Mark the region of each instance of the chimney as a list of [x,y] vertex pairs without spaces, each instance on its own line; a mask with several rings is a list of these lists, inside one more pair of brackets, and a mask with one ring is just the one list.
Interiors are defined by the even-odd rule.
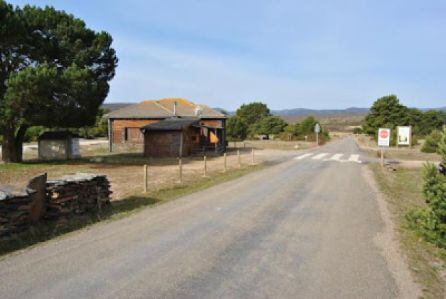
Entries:
[[173,115],[176,116],[177,116],[176,107],[177,109],[177,103],[175,100],[173,107]]

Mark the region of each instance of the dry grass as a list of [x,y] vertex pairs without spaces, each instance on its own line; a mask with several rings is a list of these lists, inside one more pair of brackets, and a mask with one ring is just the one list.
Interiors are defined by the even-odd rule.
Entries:
[[[106,174],[111,183],[113,194],[113,200],[121,199],[143,190],[143,164],[149,164],[149,190],[157,190],[175,187],[178,183],[178,158],[160,158],[152,159],[143,157],[141,153],[109,153],[107,143],[80,146],[83,159],[68,161],[41,162],[28,156],[26,162],[19,164],[0,164],[0,184],[13,185],[18,187],[26,185],[30,178],[42,173],[47,173],[50,179],[54,179],[63,175],[79,172],[84,172]],[[242,167],[252,164],[251,147],[255,146],[255,163],[270,163],[282,159],[288,155],[292,155],[294,151],[281,151],[284,149],[295,150],[296,142],[268,141],[253,141],[255,142],[238,143],[238,148],[229,148],[227,155],[227,165],[228,171],[239,169],[238,165],[237,150],[240,150]],[[193,157],[183,158],[183,180],[185,184],[192,183],[203,175],[204,164],[202,155]],[[224,169],[224,156],[209,153],[207,159],[207,175],[212,176],[222,173]],[[301,142],[299,148],[303,149],[314,145],[310,143]],[[273,150],[268,148],[276,148],[281,150]]]
[[446,298],[446,250],[441,249],[426,241],[416,232],[410,229],[406,215],[412,210],[419,207],[424,207],[425,203],[422,194],[422,178],[421,169],[411,169],[399,168],[396,172],[391,172],[376,165],[371,166],[380,188],[386,196],[392,216],[398,230],[397,232],[403,248],[406,254],[410,268],[416,279],[423,287],[423,293],[426,298]]
[[[143,189],[143,164],[149,164],[149,190],[157,190],[171,188],[177,185],[179,176],[178,173],[178,159],[172,158],[149,159],[144,157],[140,154],[132,153],[126,154],[118,154],[87,157],[79,160],[70,161],[50,162],[29,161],[19,164],[0,164],[0,184],[19,186],[25,186],[31,177],[46,172],[50,179],[56,178],[66,174],[78,172],[85,172],[105,174],[111,182],[114,200],[118,200],[140,191]],[[191,157],[187,158],[183,158],[183,183],[188,184],[193,182],[202,176],[204,167],[203,157]],[[222,173],[224,168],[223,156],[210,156],[207,160],[207,175],[212,176]],[[227,163],[228,171],[238,169],[238,159],[235,151],[228,152]],[[251,164],[251,149],[241,150],[241,161],[243,167]],[[257,158],[257,162],[261,163],[260,158]]]
[[[425,153],[421,152],[422,142],[419,144],[411,148],[407,147],[392,147],[385,150],[385,157],[388,159],[408,160],[415,161],[433,161],[431,162],[441,161],[441,157],[437,154],[433,153]],[[364,135],[357,135],[356,139],[358,146],[364,151],[370,154],[378,157],[378,153],[379,149],[375,140],[368,136]]]

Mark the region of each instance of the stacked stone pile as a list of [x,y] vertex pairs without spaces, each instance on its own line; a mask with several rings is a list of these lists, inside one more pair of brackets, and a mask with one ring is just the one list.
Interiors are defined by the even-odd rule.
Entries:
[[30,226],[30,213],[31,205],[35,191],[30,189],[26,189],[20,190],[13,187],[4,186],[0,188],[0,239],[8,238],[15,234],[25,231]]
[[80,173],[63,177],[57,180],[47,181],[47,195],[46,212],[44,216],[45,219],[56,220],[66,219],[72,216],[83,214],[90,212],[100,211],[105,206],[110,204],[110,183],[105,175],[100,175]]
[[[45,186],[46,176],[44,175],[42,189],[38,192],[30,188],[20,189],[8,186],[0,186],[0,240],[7,239],[28,229],[33,223],[37,223],[40,219],[53,220],[60,222],[73,216],[93,212],[98,212],[105,206],[110,204],[110,183],[105,175],[100,175],[80,173],[63,177],[57,180],[48,181]],[[37,180],[36,176],[32,181]],[[36,186],[40,185],[34,182]]]

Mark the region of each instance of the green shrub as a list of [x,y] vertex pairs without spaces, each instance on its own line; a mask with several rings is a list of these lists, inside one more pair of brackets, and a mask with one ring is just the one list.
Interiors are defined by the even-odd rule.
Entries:
[[[446,248],[446,175],[441,174],[435,165],[431,163],[425,164],[424,173],[424,179],[423,192],[427,206],[426,208],[416,210],[408,214],[408,218],[411,224],[411,226],[421,233],[427,240],[441,247]],[[440,140],[437,144],[437,151],[442,155],[442,164],[446,163],[446,129],[440,135]]]
[[362,128],[360,127],[355,127],[353,130],[353,134],[362,134],[363,132]]
[[442,135],[440,131],[436,130],[435,130],[427,136],[424,144],[422,148],[421,149],[422,152],[429,153],[433,153],[437,152],[438,145],[441,139]]

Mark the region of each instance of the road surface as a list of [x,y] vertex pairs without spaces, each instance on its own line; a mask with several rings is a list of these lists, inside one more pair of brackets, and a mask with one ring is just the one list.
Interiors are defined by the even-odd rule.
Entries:
[[285,162],[203,191],[141,212],[121,220],[97,225],[90,228],[6,257],[0,261],[0,298],[395,298],[398,294],[398,287],[385,259],[374,239],[385,228],[376,201],[376,195],[361,173],[365,158],[361,155],[352,139],[347,138],[312,151],[299,153]]

